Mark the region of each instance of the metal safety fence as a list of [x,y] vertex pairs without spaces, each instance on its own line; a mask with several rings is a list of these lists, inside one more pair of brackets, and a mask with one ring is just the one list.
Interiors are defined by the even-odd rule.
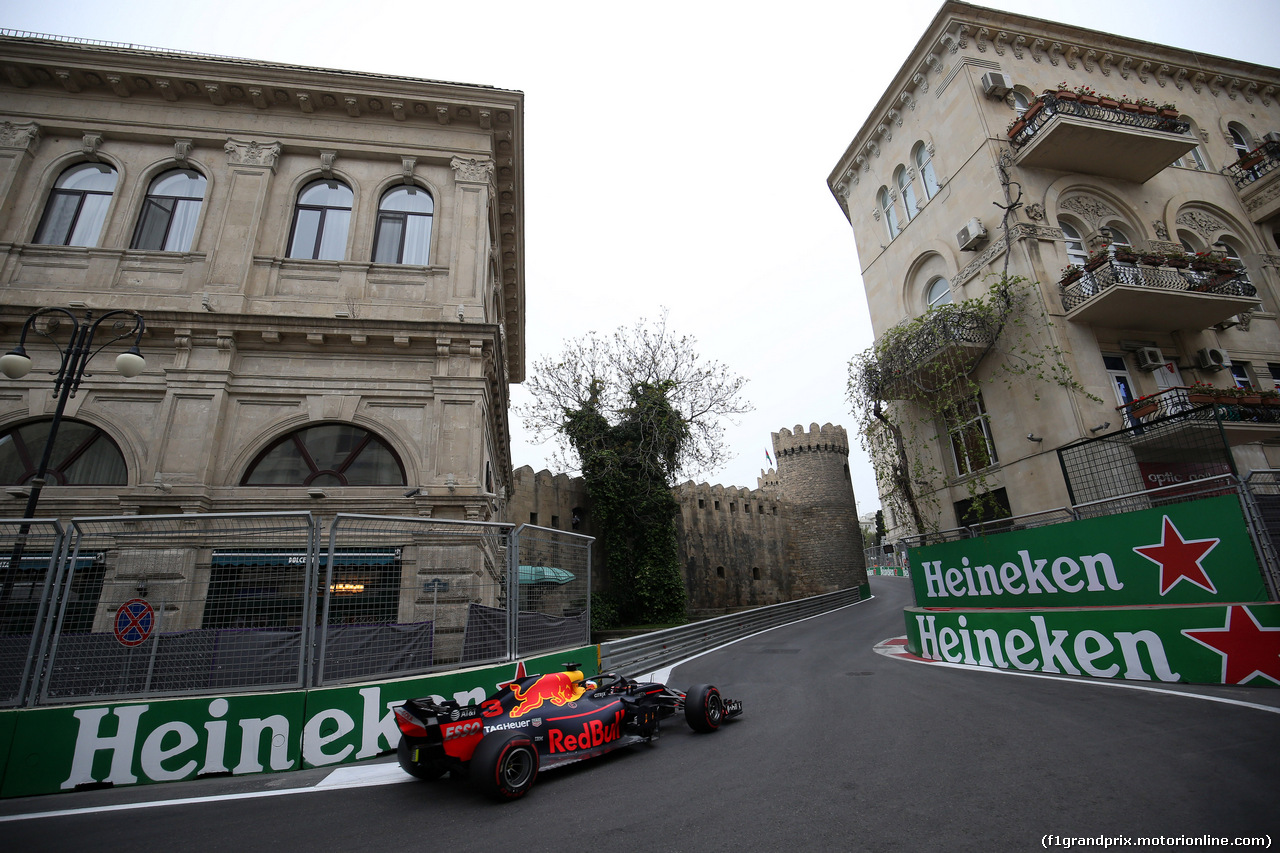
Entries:
[[591,538],[560,530],[494,523],[338,514],[325,529],[309,512],[76,518],[66,531],[52,520],[0,522],[0,707],[303,688],[420,674],[588,644]]

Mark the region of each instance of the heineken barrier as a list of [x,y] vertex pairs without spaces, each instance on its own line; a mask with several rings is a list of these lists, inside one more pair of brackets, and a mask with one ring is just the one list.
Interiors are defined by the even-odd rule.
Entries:
[[1266,586],[1237,497],[1221,496],[1157,508],[909,549],[909,566],[918,605],[932,607],[1068,607],[1256,601],[1268,599]]
[[925,659],[994,668],[1145,681],[1210,683],[1280,686],[1280,603],[1243,604],[1144,608],[934,611],[916,607],[906,609],[907,650]]
[[[0,713],[0,797],[56,793],[86,787],[177,781],[206,776],[274,772],[321,767],[368,758],[394,749],[400,736],[391,709],[407,699],[429,695],[473,705],[516,675],[516,661],[465,671],[361,685],[299,691],[4,711]],[[528,672],[555,671],[571,660],[598,667],[598,646],[586,646],[524,661]]]

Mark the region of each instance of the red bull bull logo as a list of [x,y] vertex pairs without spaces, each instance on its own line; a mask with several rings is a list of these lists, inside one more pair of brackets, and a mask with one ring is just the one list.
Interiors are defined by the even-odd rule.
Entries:
[[511,683],[511,689],[518,703],[509,713],[509,717],[516,718],[542,707],[548,701],[557,706],[563,706],[579,698],[585,692],[577,682],[583,678],[581,672],[563,672],[541,676],[534,683],[523,689],[519,684]]
[[581,728],[574,733],[554,728],[548,732],[548,750],[550,754],[568,752],[602,746],[620,738],[620,726],[625,711],[619,710],[614,713],[612,723],[599,719],[595,719],[584,722]]

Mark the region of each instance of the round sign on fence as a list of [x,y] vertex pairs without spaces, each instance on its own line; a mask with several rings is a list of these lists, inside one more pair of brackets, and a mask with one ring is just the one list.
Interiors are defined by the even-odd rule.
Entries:
[[117,610],[114,621],[114,632],[117,639],[121,644],[131,648],[144,642],[150,635],[155,623],[154,612],[150,604],[144,599],[136,598],[126,602]]

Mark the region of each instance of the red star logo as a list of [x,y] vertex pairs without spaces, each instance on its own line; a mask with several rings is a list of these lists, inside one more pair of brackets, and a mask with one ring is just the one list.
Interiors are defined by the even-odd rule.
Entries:
[[1182,631],[1185,636],[1223,655],[1222,684],[1241,684],[1258,674],[1280,685],[1280,628],[1262,628],[1247,606],[1236,605],[1229,607],[1225,627]]
[[1161,540],[1159,544],[1132,548],[1135,552],[1160,565],[1160,596],[1164,595],[1179,581],[1185,579],[1211,593],[1216,593],[1216,589],[1200,564],[1202,559],[1219,543],[1220,539],[1185,540],[1168,516],[1164,516]]
[[526,677],[527,677],[526,667],[523,661],[519,661],[515,675],[513,679],[501,682],[497,684],[497,688],[500,690],[508,685]]

